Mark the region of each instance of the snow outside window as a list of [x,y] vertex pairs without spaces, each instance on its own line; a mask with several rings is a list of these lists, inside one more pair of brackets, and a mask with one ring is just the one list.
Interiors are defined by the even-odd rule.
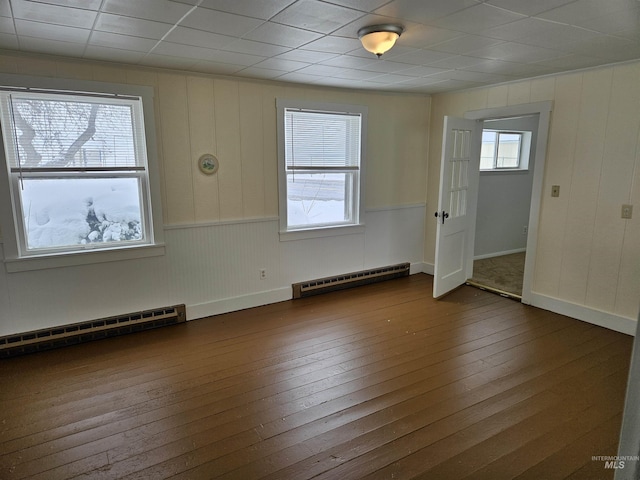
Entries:
[[360,201],[363,111],[355,112],[347,107],[342,111],[333,108],[327,111],[280,105],[280,111],[282,120],[281,131],[281,230],[285,232],[358,225],[360,221]]
[[0,91],[0,118],[13,207],[19,257],[58,253],[64,253],[153,244],[153,239],[142,104],[140,98],[25,91]]

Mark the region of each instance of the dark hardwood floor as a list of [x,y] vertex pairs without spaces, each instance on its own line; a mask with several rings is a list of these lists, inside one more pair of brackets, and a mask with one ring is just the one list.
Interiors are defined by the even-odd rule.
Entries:
[[0,479],[297,479],[558,479],[612,479],[614,473],[592,455],[616,455],[632,342],[631,337],[528,306],[467,286],[438,301],[431,299],[432,277],[421,275],[311,298],[275,304],[156,330],[0,361]]

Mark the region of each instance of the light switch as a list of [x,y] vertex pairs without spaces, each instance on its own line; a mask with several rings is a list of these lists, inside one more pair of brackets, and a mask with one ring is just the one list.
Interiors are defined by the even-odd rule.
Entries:
[[560,186],[558,185],[553,185],[551,191],[551,196],[554,197],[559,197],[560,193]]
[[631,205],[622,205],[621,214],[621,218],[624,219],[630,219],[632,218],[632,214],[633,206]]

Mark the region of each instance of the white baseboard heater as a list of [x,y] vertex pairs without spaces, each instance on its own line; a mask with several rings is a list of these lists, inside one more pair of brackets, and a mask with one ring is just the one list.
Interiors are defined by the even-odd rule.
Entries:
[[294,299],[306,297],[354,287],[388,280],[401,277],[408,276],[410,272],[410,263],[402,263],[400,264],[382,267],[329,277],[297,283],[292,285]]
[[0,358],[4,358],[47,350],[130,333],[186,322],[186,309],[185,304],[153,309],[78,323],[60,326],[17,334],[0,337]]

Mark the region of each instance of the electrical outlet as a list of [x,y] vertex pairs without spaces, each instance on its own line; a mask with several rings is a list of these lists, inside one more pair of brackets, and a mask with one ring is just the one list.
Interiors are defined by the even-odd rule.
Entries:
[[621,214],[621,218],[624,219],[631,219],[632,217],[633,206],[631,205],[622,205]]
[[528,231],[528,226],[524,225],[526,226],[523,226],[523,230],[522,233],[523,235],[527,235]]
[[551,196],[554,197],[559,197],[560,193],[560,186],[558,185],[553,185],[551,191]]
[[266,269],[260,269],[259,272],[259,277],[262,281],[263,280],[267,278],[267,273]]

